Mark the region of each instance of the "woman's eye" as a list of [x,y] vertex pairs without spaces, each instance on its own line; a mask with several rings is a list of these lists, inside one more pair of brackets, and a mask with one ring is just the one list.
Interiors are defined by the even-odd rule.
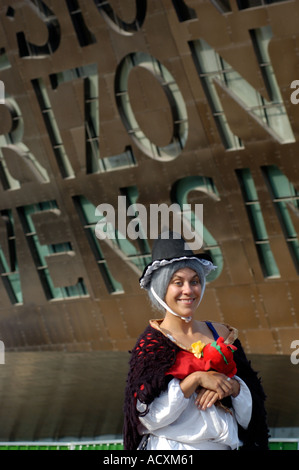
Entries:
[[[183,282],[178,280],[176,281],[174,281],[173,284],[177,286],[182,286],[183,284]],[[193,285],[194,286],[199,284],[199,280],[192,280],[194,281],[190,281],[190,285]]]

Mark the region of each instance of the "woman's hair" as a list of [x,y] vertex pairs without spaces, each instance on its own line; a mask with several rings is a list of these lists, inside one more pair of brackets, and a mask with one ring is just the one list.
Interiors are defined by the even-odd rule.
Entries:
[[[186,260],[176,261],[172,263],[159,268],[153,273],[150,287],[152,287],[160,299],[165,300],[165,298],[168,286],[175,272],[181,269],[185,268],[189,268],[193,270],[198,274],[201,285],[202,291],[201,297],[204,291],[205,285],[205,278],[204,271],[199,261],[195,259]],[[166,310],[164,308],[154,296],[149,288],[148,293],[150,301],[153,307],[157,308],[159,310],[164,312]]]

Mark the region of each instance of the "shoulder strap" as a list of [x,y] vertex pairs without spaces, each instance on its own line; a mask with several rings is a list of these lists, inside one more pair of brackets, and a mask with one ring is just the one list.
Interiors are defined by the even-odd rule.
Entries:
[[209,328],[213,334],[214,340],[216,341],[219,337],[219,335],[214,327],[211,322],[207,321],[205,322],[206,324]]

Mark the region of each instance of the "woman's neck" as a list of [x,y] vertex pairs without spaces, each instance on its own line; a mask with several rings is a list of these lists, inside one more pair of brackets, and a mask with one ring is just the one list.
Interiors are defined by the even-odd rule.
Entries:
[[182,318],[173,316],[168,312],[167,311],[165,317],[160,326],[162,329],[166,330],[171,334],[176,335],[174,334],[187,335],[192,335],[194,334],[195,326],[195,322],[193,318],[189,322],[185,322]]
[[210,342],[214,339],[210,331],[205,322],[194,320],[192,317],[192,321],[188,324],[182,321],[178,318],[170,318],[166,313],[164,320],[161,322],[160,327],[161,331],[165,334],[172,337],[176,342],[180,343],[186,347],[186,348],[190,348],[192,343],[200,340],[205,344]]

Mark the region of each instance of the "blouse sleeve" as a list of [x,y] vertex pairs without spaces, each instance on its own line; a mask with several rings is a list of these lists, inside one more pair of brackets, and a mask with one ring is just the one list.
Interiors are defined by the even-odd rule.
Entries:
[[251,418],[252,410],[252,399],[251,394],[247,386],[244,381],[237,376],[233,377],[239,382],[240,386],[240,392],[236,397],[232,397],[232,403],[235,415],[237,421],[243,429],[247,429]]
[[[173,379],[169,382],[168,389],[164,392],[163,392],[150,404],[148,413],[144,416],[139,417],[140,422],[151,432],[157,429],[168,425],[175,421],[186,408],[188,405],[189,400],[184,395],[180,386],[180,381],[177,379]],[[137,410],[143,413],[145,405],[138,400],[137,403]]]

